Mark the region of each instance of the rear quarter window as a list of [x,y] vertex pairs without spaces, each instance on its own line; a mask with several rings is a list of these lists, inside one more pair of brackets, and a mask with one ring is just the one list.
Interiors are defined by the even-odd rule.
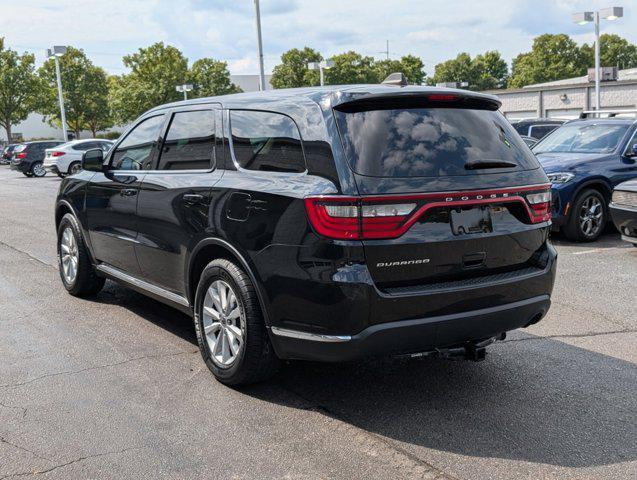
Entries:
[[230,119],[233,151],[235,159],[241,168],[252,170],[280,172],[300,173],[306,171],[306,166],[300,133],[297,126],[291,118],[278,113],[260,111],[232,110],[230,114]]
[[464,167],[469,162],[498,160],[516,164],[512,169],[507,167],[507,171],[525,170],[538,168],[539,164],[511,125],[500,113],[490,110],[462,108],[403,108],[346,112],[335,110],[337,124],[342,136],[347,158],[353,170],[361,175],[381,177],[435,177],[474,174],[484,172],[494,173],[499,170],[470,170]]

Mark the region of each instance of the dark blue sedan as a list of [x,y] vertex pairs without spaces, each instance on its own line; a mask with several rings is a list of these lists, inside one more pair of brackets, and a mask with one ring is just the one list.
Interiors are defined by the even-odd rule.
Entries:
[[609,218],[608,206],[613,188],[619,183],[637,177],[637,119],[613,117],[609,118],[582,119],[569,122],[555,130],[534,146],[533,150],[552,183],[552,210],[554,229],[560,229],[570,241],[594,241],[600,236]]

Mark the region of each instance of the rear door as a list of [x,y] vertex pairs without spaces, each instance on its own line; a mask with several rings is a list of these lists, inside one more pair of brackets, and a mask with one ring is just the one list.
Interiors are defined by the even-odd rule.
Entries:
[[159,136],[165,123],[164,113],[147,117],[138,122],[107,157],[109,167],[107,173],[96,173],[87,186],[86,199],[86,211],[88,228],[94,253],[98,261],[106,263],[132,275],[138,275],[140,271],[134,248],[137,241],[137,206],[139,189],[147,171],[151,168],[157,152],[157,147],[160,143]]
[[184,282],[188,255],[199,241],[206,236],[210,221],[208,212],[211,200],[211,189],[218,182],[223,170],[215,168],[219,149],[217,143],[221,126],[220,104],[208,104],[174,109],[168,113],[167,126],[157,159],[141,184],[137,209],[138,219],[138,235],[135,248],[144,280],[179,294],[186,294]]
[[546,216],[547,202],[531,207],[526,196],[541,193],[532,200],[547,200],[547,181],[536,160],[506,119],[490,105],[464,101],[452,95],[430,95],[406,104],[383,101],[375,105],[368,101],[364,106],[340,105],[334,112],[343,141],[347,158],[363,198],[359,218],[368,266],[375,281],[381,288],[398,288],[429,285],[526,268],[533,265],[536,252],[542,249],[548,233]]

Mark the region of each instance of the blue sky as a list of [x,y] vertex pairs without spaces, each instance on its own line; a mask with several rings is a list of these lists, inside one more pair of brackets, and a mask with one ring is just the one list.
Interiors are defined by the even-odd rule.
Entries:
[[[530,49],[533,37],[543,33],[567,33],[580,43],[593,41],[593,26],[577,26],[569,19],[572,12],[621,5],[625,6],[625,18],[612,22],[603,22],[602,32],[616,33],[637,44],[637,2],[633,0],[604,1],[582,0],[360,0],[261,0],[262,23],[266,72],[278,63],[281,53],[290,48],[310,46],[327,56],[351,50],[383,59],[386,39],[390,41],[390,55],[395,58],[408,54],[418,55],[425,61],[427,73],[433,73],[434,65],[465,51],[473,55],[492,49],[499,50],[508,61],[519,53]],[[160,40],[180,48],[191,62],[206,55],[227,61],[232,74],[258,73],[253,0],[186,0],[182,1],[146,0],[0,0],[0,34],[12,49],[33,51],[41,63],[44,49],[54,44],[69,44],[84,49],[93,61],[111,73],[125,73],[120,57]]]

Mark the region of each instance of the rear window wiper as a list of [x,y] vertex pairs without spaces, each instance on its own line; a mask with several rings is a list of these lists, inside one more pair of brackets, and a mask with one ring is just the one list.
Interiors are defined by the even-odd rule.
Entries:
[[516,167],[519,165],[513,162],[498,160],[480,160],[476,161],[469,161],[465,163],[464,167],[468,170],[480,169],[497,168],[511,168]]

